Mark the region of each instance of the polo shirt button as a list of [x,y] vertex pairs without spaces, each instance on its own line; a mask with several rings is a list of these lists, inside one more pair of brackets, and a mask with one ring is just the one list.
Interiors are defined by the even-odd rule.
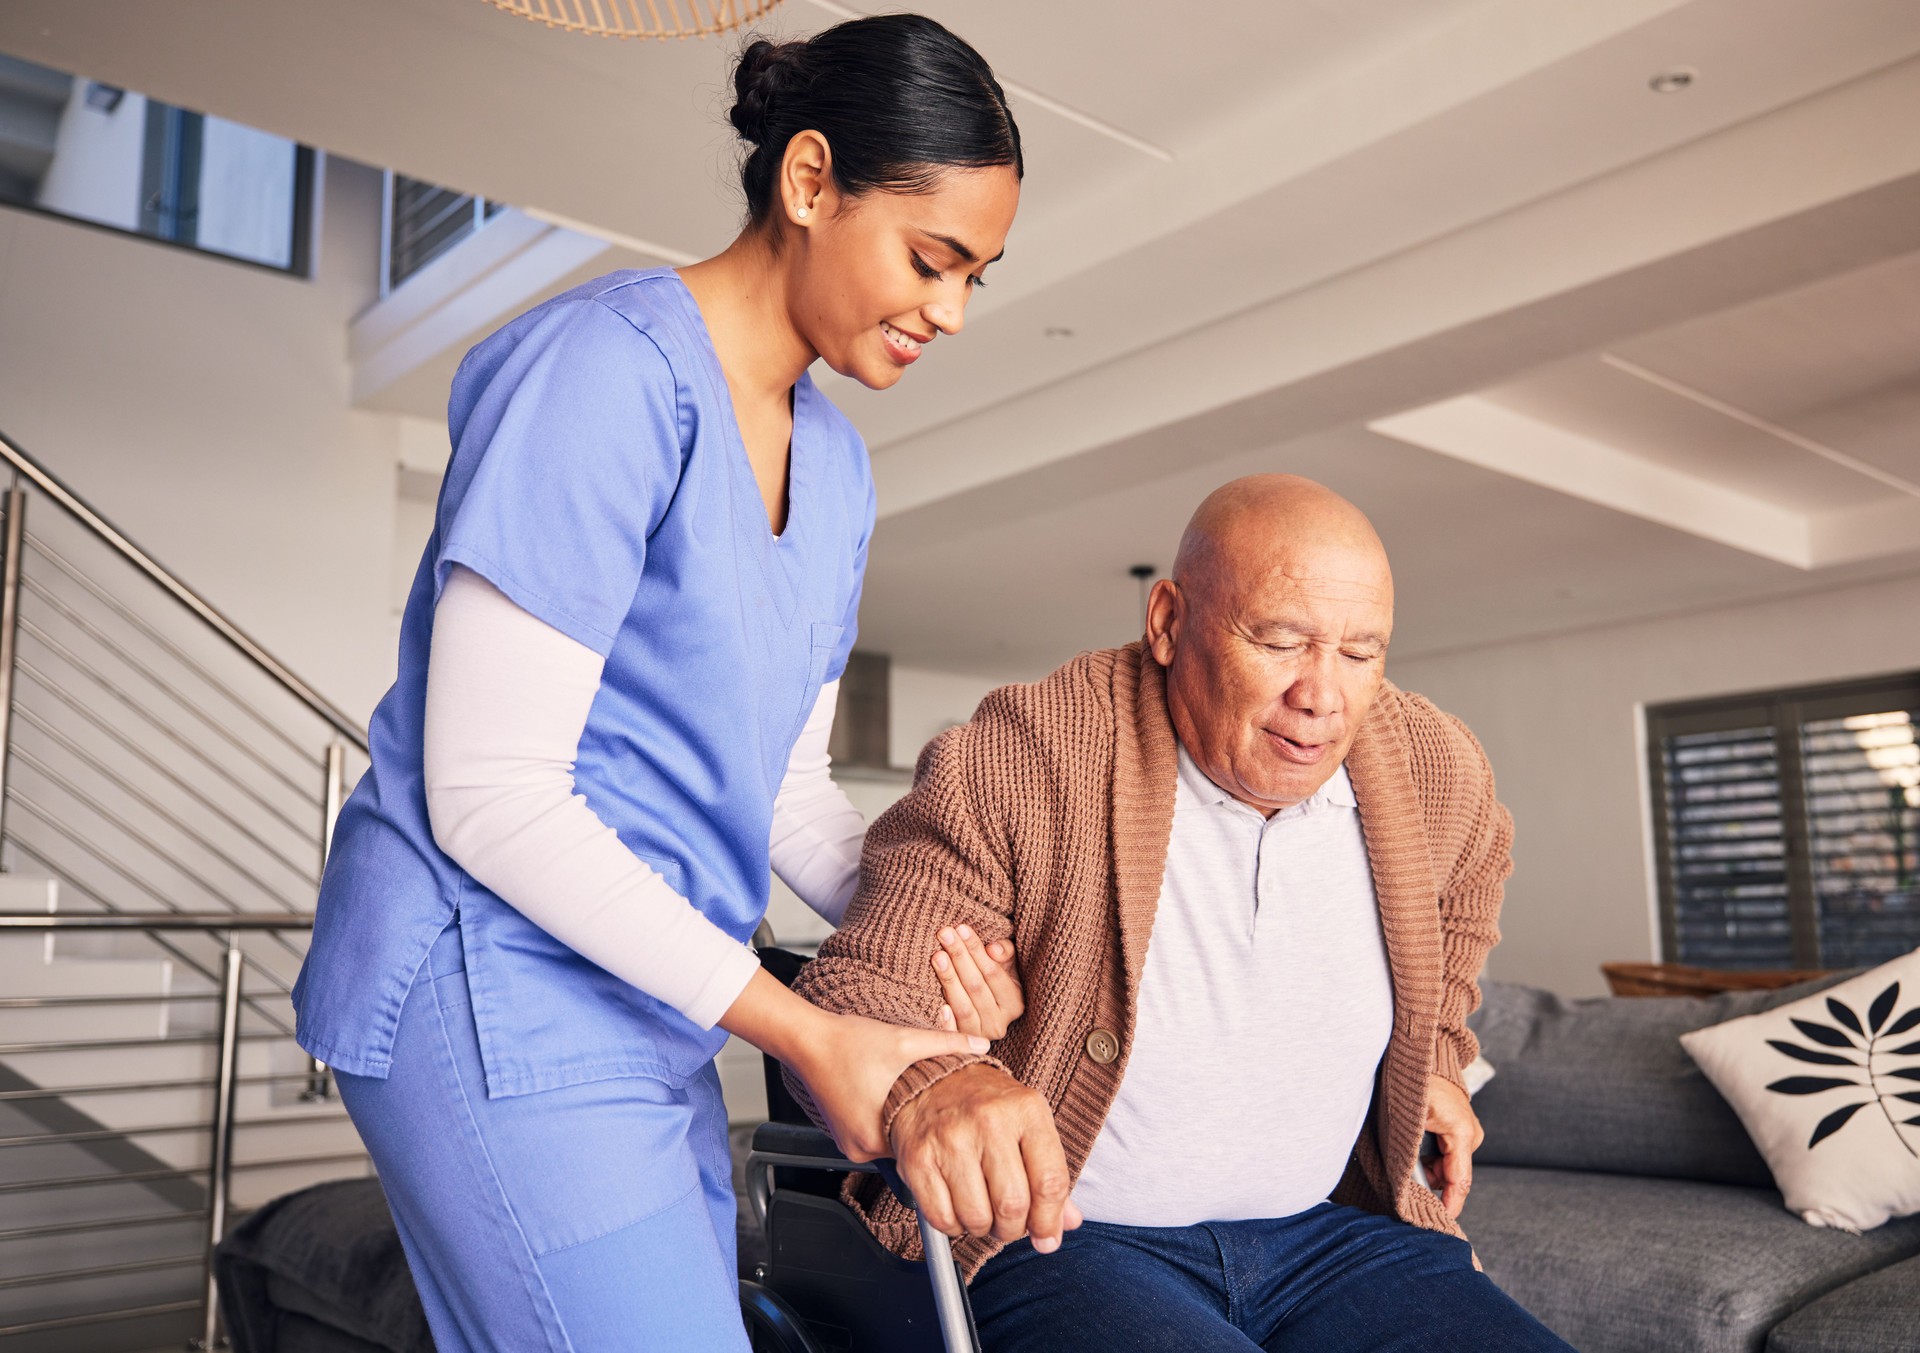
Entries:
[[1119,1041],[1114,1033],[1108,1030],[1097,1028],[1088,1035],[1084,1044],[1087,1055],[1097,1064],[1105,1065],[1114,1061],[1119,1053]]

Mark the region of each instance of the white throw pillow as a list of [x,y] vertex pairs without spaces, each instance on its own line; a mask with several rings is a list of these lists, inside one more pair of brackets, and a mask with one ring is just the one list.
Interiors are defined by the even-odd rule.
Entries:
[[1738,1115],[1771,1170],[1788,1207],[1812,1224],[1862,1232],[1895,1217],[1920,1212],[1920,949],[1869,972],[1797,1002],[1681,1035],[1682,1045]]

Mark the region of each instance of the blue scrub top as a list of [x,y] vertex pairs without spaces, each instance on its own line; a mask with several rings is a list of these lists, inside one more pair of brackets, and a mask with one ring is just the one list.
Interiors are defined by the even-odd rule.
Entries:
[[695,301],[673,270],[611,273],[531,310],[476,346],[460,365],[450,396],[451,453],[432,534],[403,612],[397,680],[370,724],[371,766],[341,811],[320,892],[311,948],[294,993],[300,1045],[343,1072],[379,1078],[387,1073],[399,1012],[434,939],[458,915],[489,1096],[521,1094],[599,1078],[638,1074],[684,1084],[725,1040],[578,955],[469,876],[435,844],[423,785],[423,719],[433,607],[454,563],[481,574],[526,610],[606,658],[579,748],[576,789],[628,847],[727,933],[746,942],[767,907],[771,808],[796,738],[822,684],[841,675],[851,646],[876,499],[861,438],[805,375],[795,386],[787,527],[776,539],[738,431],[722,371]]

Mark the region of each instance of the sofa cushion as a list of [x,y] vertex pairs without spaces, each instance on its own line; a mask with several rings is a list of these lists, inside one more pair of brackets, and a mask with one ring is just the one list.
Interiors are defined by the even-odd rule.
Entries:
[[1475,1160],[1485,1164],[1600,1171],[1769,1187],[1773,1177],[1739,1119],[1678,1043],[1680,1034],[1800,999],[1844,978],[1836,975],[1777,991],[1731,993],[1710,998],[1600,998],[1569,1000],[1535,988],[1492,981],[1483,982],[1484,1004],[1470,1021],[1496,1074],[1473,1102],[1487,1137]]
[[1886,1267],[1842,1286],[1806,1306],[1775,1327],[1766,1344],[1767,1353],[1909,1353],[1920,1348],[1920,1256]]
[[1920,1218],[1900,1219],[1863,1236],[1809,1227],[1785,1209],[1777,1191],[1705,1183],[1566,1171],[1480,1166],[1461,1221],[1490,1278],[1582,1353],[1643,1353],[1656,1349],[1692,1350],[1696,1353],[1760,1353],[1770,1329],[1789,1313],[1868,1273],[1920,1253]]

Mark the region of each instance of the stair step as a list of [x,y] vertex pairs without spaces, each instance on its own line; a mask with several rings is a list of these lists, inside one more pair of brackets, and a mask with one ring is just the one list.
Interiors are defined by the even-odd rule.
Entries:
[[[58,902],[58,880],[13,874],[0,874],[0,911],[56,914]],[[53,933],[41,934],[19,933],[0,934],[0,963],[45,961],[53,955]],[[0,994],[6,994],[5,986],[0,984]]]
[[[173,963],[163,959],[86,959],[60,957],[41,961],[0,958],[0,998],[70,999],[88,997],[166,997],[172,989]],[[0,1045],[49,1040],[65,1041],[128,1038],[165,1038],[169,1025],[169,1004],[163,1000],[128,1002],[117,999],[110,1004],[0,1008]]]

